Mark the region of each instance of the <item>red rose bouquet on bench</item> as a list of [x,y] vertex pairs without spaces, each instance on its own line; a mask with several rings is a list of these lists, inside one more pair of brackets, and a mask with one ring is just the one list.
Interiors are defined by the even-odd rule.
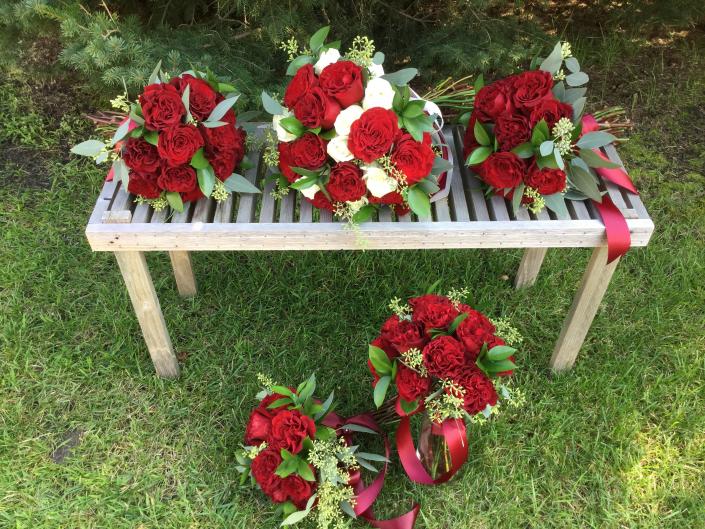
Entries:
[[294,38],[284,45],[289,54],[290,62],[287,74],[293,76],[285,91],[282,105],[266,93],[262,94],[264,108],[274,117],[269,151],[264,158],[280,171],[272,176],[278,183],[277,195],[286,194],[290,188],[300,191],[315,207],[334,211],[339,217],[356,222],[369,218],[380,205],[390,205],[399,216],[408,213],[410,209],[423,218],[430,216],[430,198],[445,182],[444,173],[453,166],[447,162],[447,150],[436,129],[427,102],[417,98],[407,84],[418,73],[412,67],[385,75],[383,67],[384,54],[376,52],[372,40],[358,36],[344,56],[339,52],[340,42],[325,43],[329,28],[325,27],[312,36],[307,49],[300,51]]
[[259,193],[258,189],[234,170],[242,163],[245,155],[245,132],[236,126],[236,115],[232,107],[238,98],[232,85],[220,81],[210,72],[187,71],[169,80],[160,70],[161,62],[151,75],[149,82],[135,102],[129,103],[125,95],[114,100],[114,106],[127,114],[109,141],[88,140],[71,148],[73,153],[91,157],[98,163],[113,161],[108,178],[118,177],[128,191],[157,209],[162,209],[169,205],[176,211],[183,211],[183,203],[207,196],[222,201],[232,192]]
[[[404,305],[397,297],[389,304],[394,313],[382,326],[380,334],[369,346],[368,366],[373,376],[374,402],[378,409],[383,405],[391,387],[395,390],[395,397],[388,402],[400,418],[396,439],[400,460],[410,479],[422,484],[437,484],[449,480],[466,461],[468,450],[465,422],[481,422],[497,411],[500,395],[516,404],[502,378],[511,375],[516,367],[513,360],[517,350],[508,344],[518,344],[522,338],[505,320],[491,321],[484,314],[461,302],[468,292],[454,290],[445,295],[431,293],[433,288],[424,295],[412,298]],[[419,452],[412,441],[410,417],[419,413],[424,413]]]

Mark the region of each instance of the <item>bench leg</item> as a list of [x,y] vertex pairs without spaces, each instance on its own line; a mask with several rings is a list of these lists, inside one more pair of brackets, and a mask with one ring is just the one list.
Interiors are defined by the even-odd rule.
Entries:
[[618,263],[618,259],[607,265],[607,258],[608,250],[606,246],[595,248],[593,252],[570,310],[564,323],[550,362],[550,367],[556,371],[562,371],[570,369],[573,365],[596,313]]
[[171,340],[167,330],[161,309],[147,265],[144,253],[135,251],[114,252],[121,271],[150,354],[157,373],[162,378],[176,378],[179,374],[179,366],[173,351]]
[[192,297],[196,295],[197,290],[195,278],[192,267],[190,253],[187,251],[170,251],[169,254],[179,294],[183,297]]
[[535,282],[542,265],[544,259],[547,252],[547,248],[527,248],[525,250],[516,275],[514,284],[516,289],[532,286]]

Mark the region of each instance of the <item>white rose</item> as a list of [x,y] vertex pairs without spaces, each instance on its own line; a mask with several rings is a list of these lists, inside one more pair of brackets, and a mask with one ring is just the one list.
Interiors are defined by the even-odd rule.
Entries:
[[385,72],[382,64],[376,64],[372,63],[368,68],[368,70],[372,78],[375,78],[380,77],[385,74]]
[[393,105],[393,101],[395,93],[394,89],[390,83],[384,79],[380,78],[375,78],[369,80],[365,89],[365,94],[362,105],[365,110],[374,107],[380,107],[386,109],[391,109]]
[[348,136],[337,136],[330,140],[327,145],[327,154],[337,162],[348,161],[354,158],[353,154],[349,150],[347,143],[348,143]]
[[[309,187],[300,190],[301,193],[307,198],[311,200],[313,200],[315,195],[319,190],[320,192],[320,187],[316,184],[314,184]],[[296,180],[296,181],[300,180],[300,178]]]
[[315,73],[319,76],[323,69],[329,65],[334,63],[338,61],[341,57],[340,53],[337,49],[333,48],[329,48],[324,52],[320,54],[319,60],[315,63],[314,68]]
[[334,126],[337,134],[341,136],[349,136],[351,124],[358,119],[364,111],[362,107],[358,105],[351,105],[339,113],[335,121]]
[[365,180],[367,188],[373,196],[379,198],[391,192],[396,191],[397,187],[397,181],[393,178],[387,175],[386,173],[379,165],[373,164],[374,165],[363,166],[363,179]]
[[275,115],[272,120],[277,136],[278,140],[281,142],[290,142],[297,138],[296,136],[287,131],[280,125],[280,121],[290,115],[290,113],[280,115]]

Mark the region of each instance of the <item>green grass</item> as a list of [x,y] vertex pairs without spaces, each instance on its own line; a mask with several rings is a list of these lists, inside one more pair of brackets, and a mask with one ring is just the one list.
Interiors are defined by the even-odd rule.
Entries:
[[[429,488],[411,484],[396,466],[380,499],[382,515],[409,509],[412,498],[423,504],[419,527],[663,528],[705,527],[705,171],[703,43],[690,40],[662,48],[615,37],[607,40],[577,39],[593,77],[595,96],[630,108],[636,94],[634,135],[621,151],[658,228],[648,248],[632,250],[620,264],[573,372],[550,377],[546,363],[588,257],[587,250],[551,250],[535,287],[515,292],[510,281],[521,257],[518,251],[427,251],[295,253],[199,253],[193,257],[200,291],[193,301],[178,298],[165,254],[149,255],[149,262],[175,347],[183,361],[181,379],[169,382],[156,379],[113,256],[91,252],[82,233],[104,171],[66,155],[66,146],[87,134],[86,125],[71,135],[70,126],[80,124],[78,98],[67,98],[65,115],[48,112],[20,82],[2,82],[0,158],[0,528],[245,528],[278,526],[272,507],[258,492],[238,488],[234,457],[257,386],[255,375],[261,371],[284,383],[295,383],[316,370],[321,395],[336,390],[341,414],[352,414],[371,407],[370,381],[365,364],[366,344],[386,316],[386,302],[441,277],[446,287],[469,286],[473,304],[493,316],[509,316],[526,337],[517,380],[529,399],[522,409],[505,412],[487,425],[470,429],[470,461],[450,484]],[[57,448],[73,445],[59,462]]]

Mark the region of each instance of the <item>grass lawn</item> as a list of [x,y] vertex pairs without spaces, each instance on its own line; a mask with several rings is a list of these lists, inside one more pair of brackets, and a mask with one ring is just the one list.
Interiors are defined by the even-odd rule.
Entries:
[[578,37],[574,43],[592,77],[591,108],[617,104],[627,107],[637,126],[621,151],[657,227],[650,246],[632,251],[621,262],[574,370],[556,378],[547,372],[548,357],[588,258],[587,250],[551,250],[535,287],[515,292],[510,281],[521,257],[518,251],[427,251],[296,253],[199,253],[193,258],[200,291],[193,301],[178,298],[166,255],[149,255],[149,262],[172,338],[183,364],[180,380],[168,382],[156,378],[113,256],[91,252],[82,232],[105,171],[67,154],[68,146],[91,132],[80,115],[83,93],[5,73],[2,81],[0,141],[0,528],[274,528],[278,523],[271,505],[256,491],[239,488],[234,458],[257,388],[256,373],[263,372],[284,383],[298,382],[315,369],[321,396],[335,389],[341,414],[352,414],[372,406],[365,347],[386,315],[389,298],[408,295],[439,277],[446,288],[469,286],[473,304],[491,315],[510,317],[526,338],[516,382],[526,392],[527,404],[470,431],[470,461],[450,484],[431,488],[413,485],[395,468],[380,499],[381,515],[409,509],[411,497],[423,503],[418,526],[428,528],[626,528],[705,527],[705,133],[705,37],[695,34],[662,42],[638,36]]

